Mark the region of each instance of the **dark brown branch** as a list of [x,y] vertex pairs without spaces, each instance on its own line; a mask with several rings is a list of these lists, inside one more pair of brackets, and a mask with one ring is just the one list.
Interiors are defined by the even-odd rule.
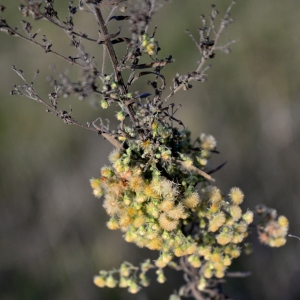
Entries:
[[[107,47],[114,71],[116,80],[120,86],[119,87],[120,91],[123,96],[127,94],[128,92],[127,88],[125,84],[122,76],[118,66],[118,60],[112,44],[109,38],[104,39],[104,45]],[[99,8],[95,6],[95,8],[94,6],[96,18],[102,31],[102,35],[105,37],[109,37],[109,33],[101,12]],[[131,105],[130,105],[125,102],[126,108],[127,106],[127,111],[130,117],[132,122],[138,127],[139,123],[136,117],[133,109]],[[139,132],[142,137],[143,137],[143,133]]]
[[95,7],[95,12],[99,25],[101,29],[102,35],[105,38],[103,42],[106,47],[107,47],[114,71],[116,80],[120,86],[120,89],[122,93],[122,95],[126,95],[128,92],[126,87],[122,76],[120,71],[118,67],[118,60],[113,47],[110,40],[108,30],[102,15],[101,10],[97,7]]

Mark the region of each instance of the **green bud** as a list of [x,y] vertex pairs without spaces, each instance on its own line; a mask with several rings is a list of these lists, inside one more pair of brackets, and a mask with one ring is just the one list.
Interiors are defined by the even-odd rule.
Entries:
[[112,82],[111,85],[111,89],[116,89],[118,86],[119,85],[115,82]]
[[142,47],[144,47],[145,48],[148,44],[148,40],[146,39],[145,38],[142,42]]
[[145,287],[149,286],[149,280],[144,273],[142,273],[139,275],[140,283],[140,284],[144,286]]
[[120,273],[121,277],[128,277],[130,274],[130,268],[126,263],[122,263],[120,269]]
[[162,235],[162,238],[165,240],[169,240],[170,238],[170,233],[166,231],[164,231]]
[[136,283],[132,280],[129,285],[128,291],[129,293],[136,294],[140,289],[140,287],[136,284],[138,283]]
[[115,278],[114,279],[112,275],[111,275],[107,277],[105,283],[107,287],[111,288],[115,288],[117,284],[117,280]]
[[157,279],[157,281],[160,283],[164,283],[166,280],[166,278],[163,273],[162,269],[158,269],[156,272],[157,276],[158,274]]
[[135,202],[134,205],[133,205],[136,210],[140,210],[142,207],[140,203]]
[[130,157],[127,157],[123,159],[123,163],[124,165],[128,165],[130,162]]
[[123,198],[123,201],[126,206],[130,205],[132,201],[131,200],[129,196],[125,194]]
[[107,109],[109,105],[107,100],[104,99],[100,101],[100,104],[103,109]]
[[206,279],[203,277],[201,277],[198,283],[197,287],[199,291],[203,291],[206,287],[207,283]]
[[141,271],[145,273],[147,271],[151,268],[153,267],[153,266],[150,261],[150,259],[145,260],[142,264],[141,262]]
[[147,40],[148,38],[146,33],[145,33],[141,36],[141,40]]
[[123,277],[120,278],[119,287],[123,288],[127,288],[129,285],[129,280],[127,278]]

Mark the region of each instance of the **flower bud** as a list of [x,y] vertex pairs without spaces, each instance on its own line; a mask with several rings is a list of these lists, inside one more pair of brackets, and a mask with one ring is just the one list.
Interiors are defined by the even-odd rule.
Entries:
[[100,101],[100,104],[103,109],[107,109],[109,105],[107,100],[104,99]]
[[135,293],[139,292],[140,288],[137,284],[137,283],[132,280],[129,284],[128,292],[132,294],[137,294]]
[[251,224],[253,222],[253,218],[254,216],[252,211],[248,210],[242,217],[244,221],[245,220],[247,224]]
[[105,285],[110,288],[115,288],[118,282],[112,275],[110,275],[106,278],[105,283]]
[[102,276],[94,276],[94,277],[93,281],[95,285],[101,288],[106,286],[106,282],[104,277]]
[[125,115],[123,111],[119,111],[116,115],[117,120],[122,121],[125,119]]

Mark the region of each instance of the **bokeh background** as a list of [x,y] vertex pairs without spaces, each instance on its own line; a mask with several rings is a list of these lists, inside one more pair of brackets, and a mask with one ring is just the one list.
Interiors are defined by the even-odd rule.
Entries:
[[[57,74],[70,67],[63,61],[26,42],[0,32],[0,259],[0,298],[5,300],[18,299],[49,299],[53,300],[74,299],[136,299],[140,300],[165,299],[182,281],[180,274],[169,273],[168,281],[162,286],[153,280],[150,287],[133,296],[120,289],[99,289],[92,284],[92,277],[101,269],[112,269],[125,260],[138,264],[147,255],[155,260],[156,254],[124,242],[121,233],[109,231],[104,224],[108,219],[102,207],[102,200],[93,198],[88,179],[98,176],[101,166],[108,163],[107,156],[113,148],[103,138],[82,129],[66,125],[53,115],[45,113],[45,107],[29,99],[8,95],[13,85],[22,83],[20,79],[11,69],[12,64],[23,70],[30,81],[35,70],[39,68],[40,74],[36,81],[36,88],[45,99],[52,90],[45,78],[52,72],[48,65],[55,64]],[[229,37],[239,41],[233,45],[231,55],[219,54],[213,59],[207,83],[194,83],[193,90],[178,93],[171,101],[183,105],[177,115],[193,133],[195,137],[202,132],[213,134],[217,138],[219,154],[213,158],[213,166],[228,160],[227,165],[215,175],[218,185],[226,194],[232,186],[239,186],[245,193],[244,209],[253,209],[257,203],[265,203],[290,219],[290,233],[300,235],[300,57],[299,52],[300,46],[299,21],[300,1],[292,0],[238,1],[231,14],[237,20],[228,30]],[[255,234],[248,239],[253,243],[254,253],[249,256],[243,256],[234,263],[232,270],[252,271],[249,278],[228,280],[224,288],[233,299],[284,299],[289,300],[300,299],[300,240],[289,238],[285,247],[273,249],[259,244]],[[222,14],[231,1],[172,0],[158,12],[153,23],[158,25],[157,38],[160,42],[162,58],[172,54],[176,61],[165,68],[165,76],[170,80],[176,72],[183,73],[194,70],[198,59],[198,51],[184,30],[188,28],[196,36],[201,23],[200,14],[210,14],[210,4],[215,3]],[[106,118],[105,113],[92,105],[97,99],[82,101],[72,98],[61,100],[61,105],[67,108],[72,105],[74,117],[83,122],[90,121],[99,116]],[[74,53],[65,34],[42,20],[33,24],[35,29],[40,28],[53,43],[53,49],[70,56]],[[22,17],[18,9],[19,1],[0,0],[0,4],[7,6],[4,16],[12,26],[19,26]],[[75,15],[75,24],[97,37],[97,27],[91,15]],[[56,1],[62,21],[67,14],[68,0]],[[101,48],[86,44],[87,49],[101,62]],[[136,88],[146,92],[145,81]],[[122,36],[126,36],[126,29],[122,29]],[[122,54],[122,46],[118,45],[118,51]],[[113,108],[107,116],[115,114]]]

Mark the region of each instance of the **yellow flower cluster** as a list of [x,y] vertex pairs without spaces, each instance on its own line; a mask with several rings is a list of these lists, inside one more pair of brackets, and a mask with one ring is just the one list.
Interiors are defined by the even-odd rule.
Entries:
[[201,234],[199,235],[197,252],[190,256],[188,260],[193,267],[200,268],[198,290],[205,290],[207,280],[213,277],[219,278],[223,278],[226,270],[231,264],[233,259],[238,257],[241,253],[241,247],[239,246],[247,236],[249,224],[253,221],[253,214],[250,210],[243,214],[240,205],[244,199],[244,195],[240,189],[235,187],[230,190],[228,196],[224,197],[221,193],[220,189],[215,186],[209,185],[202,189],[200,193],[201,203],[196,210],[200,222]]
[[[201,134],[197,140],[199,148],[192,146],[189,131],[171,133],[168,128],[160,124],[153,123],[153,132],[159,135],[168,132],[162,140],[165,144],[158,146],[149,140],[128,142],[129,147],[125,151],[115,150],[108,156],[112,166],[101,168],[101,178],[90,179],[94,194],[97,198],[104,194],[103,206],[110,218],[106,225],[112,230],[120,229],[124,234],[124,239],[141,247],[159,251],[160,255],[152,267],[157,267],[157,281],[163,283],[166,279],[162,271],[167,265],[172,266],[175,258],[185,256],[191,267],[197,269],[199,279],[198,288],[202,292],[209,284],[210,278],[223,278],[227,269],[231,264],[232,260],[240,256],[243,242],[248,235],[250,225],[253,221],[253,211],[242,212],[241,206],[244,198],[243,192],[238,187],[232,187],[228,195],[222,194],[219,188],[210,183],[198,173],[192,173],[196,169],[203,169],[216,145],[215,139],[211,135]],[[274,218],[267,217],[268,222],[261,223],[260,236],[261,241],[272,246],[284,245],[289,221],[284,217],[279,217],[277,221],[273,211]],[[151,266],[148,264],[141,273],[138,280],[134,280],[131,276],[127,265],[119,270],[120,279],[119,286],[128,288],[129,292],[134,293],[140,289],[140,285],[147,286],[149,282],[145,270]],[[111,287],[117,284],[112,274],[101,274],[95,278],[95,285]],[[264,211],[261,215],[267,215],[268,211]],[[195,189],[200,182],[200,188]],[[173,140],[178,141],[175,146]]]
[[267,207],[262,205],[256,207],[257,212],[260,217],[259,225],[258,230],[259,239],[262,243],[272,247],[279,247],[283,246],[286,242],[286,238],[288,231],[289,224],[288,219],[284,216],[277,216],[276,210]]
[[[93,281],[95,285],[101,288],[103,287],[114,288],[118,285],[119,287],[123,288],[127,288],[129,293],[136,294],[141,288],[137,283],[136,277],[138,268],[133,266],[130,262],[123,262],[118,270],[108,271],[110,272],[104,271],[100,271],[99,275],[95,276]],[[139,284],[145,287],[149,286],[149,280],[146,275],[146,272],[155,266],[151,264],[149,258],[141,264],[139,271],[140,271],[138,278],[139,280]],[[157,272],[157,278],[158,282],[162,283],[166,280],[162,270],[158,268]],[[115,278],[114,273],[119,273],[119,280]]]
[[[105,197],[103,205],[107,213],[111,217],[107,224],[111,230],[120,229],[125,233],[124,237],[127,242],[133,242],[142,247],[146,247],[152,250],[160,250],[165,254],[173,251],[178,256],[189,254],[197,249],[192,250],[194,244],[190,240],[183,235],[180,229],[183,220],[187,219],[190,213],[190,208],[196,207],[199,203],[199,195],[194,192],[185,197],[179,196],[180,192],[176,184],[162,176],[158,175],[150,179],[145,178],[141,168],[136,167],[132,168],[121,163],[122,157],[115,160],[112,167],[104,167],[101,171],[101,179],[91,179],[94,196],[101,193],[97,191],[105,191]],[[113,161],[118,155],[114,153],[110,156]]]
[[149,54],[150,55],[154,55],[157,48],[157,43],[154,38],[149,38],[147,34],[145,34],[141,36],[141,45],[145,52]]
[[[124,232],[124,239],[128,242],[132,242],[141,247],[146,247],[152,250],[160,250],[160,255],[154,264],[160,269],[165,267],[176,257],[187,256],[189,263],[195,268],[199,268],[200,278],[208,279],[214,276],[218,278],[224,277],[226,269],[230,264],[232,260],[240,255],[239,244],[248,236],[248,227],[253,219],[253,213],[249,211],[243,214],[240,205],[245,197],[239,188],[232,188],[228,196],[224,197],[216,186],[205,184],[200,192],[189,185],[177,184],[163,176],[156,170],[149,172],[143,172],[141,166],[136,163],[131,165],[128,158],[131,152],[123,153],[115,149],[109,157],[113,166],[101,168],[101,178],[90,180],[94,195],[105,194],[103,206],[110,218],[107,224],[108,228],[112,230],[119,229]],[[214,149],[215,143],[212,137],[205,138],[202,134],[202,141],[206,149]],[[184,231],[185,226],[192,223],[199,224],[197,229],[189,234]],[[159,272],[158,281],[162,282],[166,279]],[[200,287],[205,288],[203,281]],[[101,280],[97,277],[97,285]]]

